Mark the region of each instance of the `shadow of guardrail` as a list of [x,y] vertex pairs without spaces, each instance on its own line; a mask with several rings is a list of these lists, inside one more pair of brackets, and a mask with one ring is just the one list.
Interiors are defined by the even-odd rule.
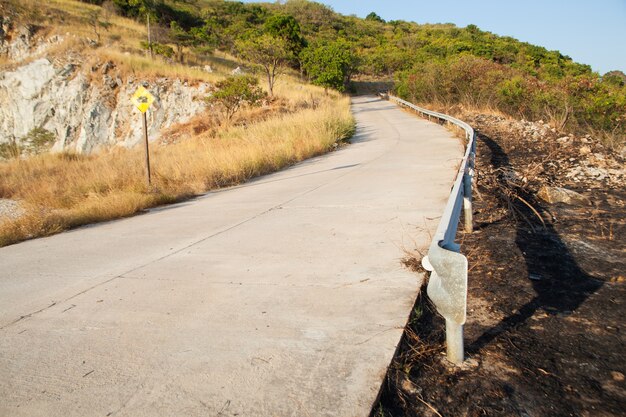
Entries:
[[[506,175],[514,170],[507,154],[499,144],[491,138],[483,134],[478,134],[478,141],[486,146],[490,153],[490,162],[497,172],[498,189],[496,195],[502,205],[514,204],[512,208],[524,218],[514,218],[516,233],[515,243],[524,258],[528,275],[523,278],[531,281],[535,295],[531,300],[517,309],[515,313],[507,316],[468,345],[467,349],[469,353],[476,353],[501,334],[524,323],[538,311],[541,310],[548,314],[560,314],[567,315],[574,311],[590,296],[598,291],[603,286],[603,281],[597,279],[582,270],[571,253],[561,239],[551,222],[544,220],[549,217],[535,195],[511,184]],[[530,207],[518,200],[513,201],[502,191],[514,187],[513,191],[537,211],[533,212]],[[559,274],[551,273],[545,265],[559,265]],[[536,215],[542,216],[543,222]]]

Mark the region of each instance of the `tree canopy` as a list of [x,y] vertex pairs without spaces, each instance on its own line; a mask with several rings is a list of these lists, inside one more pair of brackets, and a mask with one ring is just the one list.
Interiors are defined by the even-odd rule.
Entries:
[[344,40],[340,39],[332,42],[324,42],[314,45],[304,50],[302,54],[303,67],[313,83],[328,88],[333,88],[339,91],[345,91],[356,65],[356,58],[352,52],[350,44]]
[[181,57],[183,48],[193,48],[210,53],[215,48],[229,52],[238,51],[241,57],[263,68],[271,93],[276,78],[287,66],[304,71],[313,83],[343,91],[353,75],[394,81],[397,93],[408,99],[425,102],[431,100],[452,104],[461,103],[492,106],[508,113],[531,118],[552,118],[563,121],[569,126],[587,130],[602,129],[626,133],[626,82],[618,71],[600,76],[587,65],[578,63],[559,52],[484,31],[474,24],[462,28],[451,24],[420,24],[399,20],[386,21],[372,11],[365,19],[339,14],[322,4],[306,0],[289,0],[285,2],[250,3],[220,0],[113,0],[121,14],[137,18],[149,12],[156,23],[171,29],[171,40]]

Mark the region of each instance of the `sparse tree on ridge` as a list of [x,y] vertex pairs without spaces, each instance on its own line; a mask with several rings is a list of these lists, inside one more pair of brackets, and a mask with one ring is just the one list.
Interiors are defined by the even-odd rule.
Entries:
[[89,24],[91,26],[96,37],[96,41],[99,45],[101,41],[100,29],[108,30],[112,24],[106,18],[102,19],[102,9],[98,8],[96,9],[88,10],[86,13],[86,17]]
[[183,50],[185,46],[193,45],[196,40],[192,34],[184,30],[175,20],[170,23],[170,28],[168,34],[169,39],[176,45],[176,58],[178,62],[182,64],[184,60]]
[[147,41],[149,53],[151,58],[153,58],[154,54],[152,46],[151,32],[150,23],[151,17],[155,12],[156,5],[154,0],[128,0],[129,5],[134,6],[138,6],[140,15],[144,15],[146,17],[147,33]]
[[285,40],[281,38],[272,36],[267,33],[256,38],[247,40],[241,40],[236,43],[236,47],[241,57],[257,65],[262,68],[267,79],[269,96],[273,98],[273,93],[274,87],[277,77],[283,73],[286,68],[287,64],[293,56],[289,49]]

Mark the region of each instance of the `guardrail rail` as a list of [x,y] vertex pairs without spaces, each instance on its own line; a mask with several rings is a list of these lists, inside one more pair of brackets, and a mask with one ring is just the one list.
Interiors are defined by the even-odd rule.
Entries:
[[422,266],[431,273],[427,289],[427,294],[446,321],[446,335],[447,357],[450,362],[460,365],[464,360],[463,327],[466,320],[468,266],[466,257],[460,253],[460,246],[455,240],[461,214],[463,207],[465,232],[473,232],[472,203],[472,179],[474,175],[476,144],[476,135],[474,130],[469,124],[448,115],[422,108],[397,97],[385,95],[389,100],[414,111],[430,120],[434,119],[453,124],[464,130],[466,135],[466,149],[443,214],[429,248],[427,256],[422,259]]

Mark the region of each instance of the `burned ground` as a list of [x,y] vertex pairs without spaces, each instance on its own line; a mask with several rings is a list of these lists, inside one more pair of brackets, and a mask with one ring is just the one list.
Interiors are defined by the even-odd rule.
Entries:
[[[626,368],[623,356],[626,338],[622,327],[625,297],[626,245],[626,197],[623,156],[588,137],[561,136],[544,124],[512,121],[498,116],[463,115],[478,130],[477,187],[474,210],[475,230],[472,234],[459,234],[459,240],[469,262],[468,316],[465,331],[467,361],[462,367],[453,367],[444,359],[444,323],[424,294],[417,302],[398,353],[390,369],[380,403],[374,412],[375,416],[618,416],[626,414]],[[538,196],[543,188],[565,187],[580,194],[578,202],[549,204]]]

